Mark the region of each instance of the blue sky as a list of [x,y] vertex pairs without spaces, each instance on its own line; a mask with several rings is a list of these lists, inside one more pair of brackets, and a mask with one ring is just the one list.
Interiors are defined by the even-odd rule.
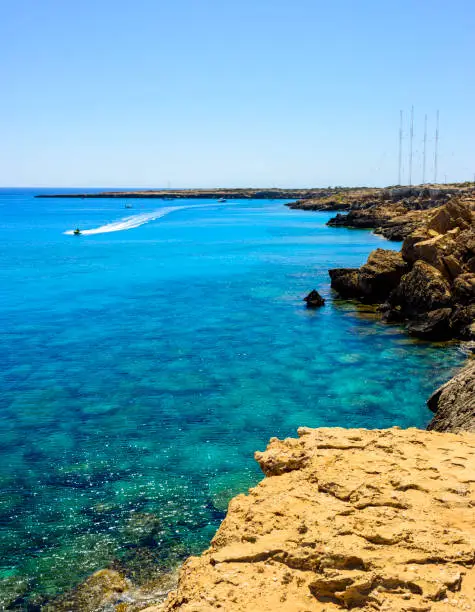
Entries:
[[[424,113],[429,114],[428,177],[433,177],[433,138],[435,111],[440,108],[439,180],[473,180],[475,169],[475,9],[474,0],[292,0],[80,0],[4,0],[0,4],[0,73],[2,84],[0,99],[0,186],[135,186],[154,187],[384,185],[397,183],[399,111],[415,107],[414,182],[421,181],[421,159]],[[404,142],[404,175],[407,181],[408,137]]]

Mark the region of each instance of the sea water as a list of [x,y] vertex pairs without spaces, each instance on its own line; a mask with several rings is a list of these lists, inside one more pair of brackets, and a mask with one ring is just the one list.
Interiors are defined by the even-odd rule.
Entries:
[[[223,517],[230,497],[257,483],[261,477],[252,452],[264,449],[271,436],[295,436],[298,426],[390,427],[425,426],[430,418],[425,398],[464,361],[455,344],[435,345],[411,340],[400,327],[384,325],[372,311],[335,298],[329,286],[328,268],[361,265],[373,248],[400,248],[367,231],[326,227],[330,214],[289,210],[284,201],[234,200],[221,204],[211,200],[34,199],[35,190],[4,190],[0,192],[1,358],[0,387],[0,605],[25,609],[75,585],[93,571],[114,564],[139,583],[176,565],[183,557],[205,549]],[[324,308],[307,311],[302,298],[314,287],[327,299]],[[79,226],[84,235],[70,235]]]

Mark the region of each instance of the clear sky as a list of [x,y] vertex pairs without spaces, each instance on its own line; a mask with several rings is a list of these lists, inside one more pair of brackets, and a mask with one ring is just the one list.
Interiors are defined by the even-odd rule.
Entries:
[[159,0],[0,0],[0,186],[156,187],[385,185],[397,183],[399,112],[405,110],[404,183],[407,179],[408,121],[411,104],[415,109],[413,182],[421,182],[424,113],[428,114],[427,177],[433,178],[433,139],[435,112],[440,109],[439,180],[473,180],[475,169],[475,4],[474,0]]

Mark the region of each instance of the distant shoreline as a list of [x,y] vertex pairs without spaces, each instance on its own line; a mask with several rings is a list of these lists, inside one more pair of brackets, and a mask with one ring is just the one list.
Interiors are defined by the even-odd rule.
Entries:
[[[400,192],[409,195],[413,192],[418,195],[423,190],[441,190],[446,191],[456,189],[466,188],[471,183],[460,183],[447,185],[422,185],[409,187],[395,186],[383,188],[379,187],[336,187],[295,189],[289,188],[221,188],[199,189],[138,189],[99,191],[92,193],[88,192],[36,194],[35,198],[118,198],[141,199],[146,198],[171,200],[182,199],[289,199],[302,201],[332,197],[337,194],[341,195],[350,194],[354,197],[360,193],[365,196],[373,195],[377,198],[383,194]],[[296,207],[306,208],[306,205]]]
[[239,199],[304,199],[328,196],[335,192],[364,190],[366,188],[322,188],[300,189],[260,188],[218,188],[214,189],[188,189],[166,190],[133,190],[105,191],[93,193],[63,193],[37,194],[35,198],[141,198],[176,199],[204,199],[208,198]]

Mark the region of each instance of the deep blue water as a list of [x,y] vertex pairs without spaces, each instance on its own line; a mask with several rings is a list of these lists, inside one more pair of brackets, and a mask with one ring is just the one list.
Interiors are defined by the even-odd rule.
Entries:
[[[332,297],[327,273],[328,267],[360,265],[374,247],[400,248],[368,232],[325,227],[330,214],[292,211],[277,201],[231,201],[221,207],[210,201],[133,200],[133,209],[125,210],[123,200],[33,199],[34,190],[0,190],[1,359],[0,400],[0,602],[55,595],[116,558],[137,581],[206,546],[223,516],[229,497],[257,482],[261,476],[252,453],[265,447],[270,436],[294,436],[298,425],[359,427],[424,426],[430,417],[424,400],[464,359],[455,345],[433,345],[410,340],[399,327],[382,325],[373,315]],[[132,229],[74,237],[63,233],[78,226],[90,230],[133,216],[125,225],[138,225],[134,215],[147,215],[150,221]],[[301,298],[315,287],[328,299],[324,309],[306,311]],[[156,211],[182,206],[159,218]]]

